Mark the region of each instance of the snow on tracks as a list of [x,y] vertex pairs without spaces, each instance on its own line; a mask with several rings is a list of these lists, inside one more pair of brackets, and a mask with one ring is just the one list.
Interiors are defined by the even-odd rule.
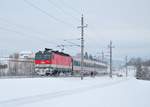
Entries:
[[[27,104],[33,103],[40,102],[47,100],[51,100],[52,99],[61,97],[69,95],[81,93],[96,89],[102,88],[115,85],[128,80],[129,79],[113,80],[113,79],[111,80],[106,82],[100,83],[102,82],[98,83],[95,83],[97,84],[93,83],[92,84],[90,83],[89,85],[85,86],[79,85],[81,86],[71,89],[72,88],[68,89],[61,90],[50,92],[46,92],[48,93],[42,92],[42,94],[32,95],[27,96],[23,97],[14,98],[6,100],[0,101],[0,107],[12,107],[21,106]],[[101,79],[102,78],[98,79],[100,81]],[[78,81],[79,83],[79,80]]]

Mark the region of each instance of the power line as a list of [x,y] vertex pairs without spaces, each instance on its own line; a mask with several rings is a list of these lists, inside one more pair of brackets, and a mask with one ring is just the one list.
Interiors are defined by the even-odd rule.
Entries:
[[[35,5],[27,0],[24,0],[27,4],[34,8],[38,10],[49,17],[58,22],[62,23],[68,27],[72,26],[70,27],[73,28],[74,28],[74,25],[59,19],[59,18],[56,17],[50,14],[46,11]],[[70,32],[71,35],[75,35],[74,34]]]
[[[0,21],[2,21],[15,26],[16,27],[18,27],[22,29],[29,30],[33,33],[35,33],[39,35],[43,34],[41,35],[43,36],[44,35],[48,35],[48,34],[38,31],[36,31],[29,27],[16,23],[6,19],[0,17]],[[22,35],[26,35],[21,32],[12,30],[7,28],[1,27],[1,31],[2,29],[5,30],[9,31]],[[56,45],[58,44],[56,43],[55,43],[51,41],[51,42],[46,40],[47,43],[52,43]],[[66,39],[69,40],[80,40],[80,38],[75,38],[77,39],[73,38],[75,39]],[[75,43],[74,45],[66,45],[68,46],[72,47],[75,46]],[[42,42],[45,42],[45,38],[44,41]],[[66,46],[65,44],[65,49],[66,47]],[[41,41],[41,36],[40,39]],[[37,38],[37,35],[36,36]],[[76,45],[76,46],[77,46],[78,45]],[[57,45],[57,47],[58,47],[58,46]]]
[[[33,33],[43,36],[43,35],[48,36],[48,34],[47,33],[36,30],[30,27],[25,26],[21,24],[16,23],[7,19],[5,19],[1,17],[0,16],[0,21],[2,21],[9,24],[14,25],[14,26],[22,29],[27,30]],[[72,33],[72,35],[73,35],[73,34]],[[70,40],[70,39],[69,38],[69,40]],[[77,40],[77,39],[76,38],[76,40]]]
[[67,40],[63,40],[66,42],[70,44],[72,44],[72,46],[76,46],[79,47],[81,46],[73,42]]
[[62,45],[57,45],[57,47],[61,49],[61,53],[62,52],[66,49],[65,48],[69,47],[73,47],[75,45],[68,45],[60,44]]
[[66,7],[70,9],[76,13],[76,14],[80,15],[82,13],[76,9],[72,6],[71,6],[63,0],[58,0],[66,6],[64,7]]
[[[0,26],[0,28],[1,30],[9,31],[9,32],[13,32],[20,35],[23,35],[23,37],[26,37],[27,39],[31,39],[31,37],[28,38],[27,36],[29,36],[29,35],[26,34],[15,30],[12,30],[13,29],[5,28],[5,27],[2,27]],[[48,44],[52,44],[52,42],[43,39],[45,39],[39,38],[39,39],[36,39],[34,38],[34,40],[40,40],[41,42],[48,43]],[[53,43],[53,45],[57,43]],[[36,37],[37,38],[37,36]],[[30,36],[31,36],[31,35]],[[33,39],[33,38],[32,39]]]
[[31,31],[29,32],[35,33],[39,35],[43,34],[42,35],[42,36],[45,35],[49,35],[43,32],[41,32],[30,27],[25,26],[14,22],[3,18],[1,17],[0,16],[0,21],[2,21],[15,26],[22,29],[27,30]]
[[56,21],[64,24],[70,27],[70,26],[74,27],[72,24],[68,23],[64,22],[66,21],[61,20],[54,16],[50,14],[44,10],[37,6],[27,0],[24,0],[24,2],[25,2],[32,7],[38,10],[52,19]]
[[[41,39],[41,38],[38,39],[39,41],[40,39],[40,43],[41,42],[49,44],[52,44],[57,47],[61,48],[62,52],[64,49],[64,47],[67,48],[67,46],[70,47],[76,46],[74,45],[61,45],[61,46],[53,42],[53,43],[49,41]],[[1,30],[17,33],[15,34],[24,35],[22,36],[27,38],[28,39],[32,39],[26,36],[30,36],[25,34],[25,33],[14,30],[7,28],[1,27],[0,25],[0,30]],[[33,40],[37,40],[37,39],[35,39]],[[63,46],[63,50],[62,48]]]
[[81,40],[81,38],[72,38],[68,39],[64,39],[68,41],[69,40]]
[[[65,14],[67,14],[69,13],[63,10],[65,9],[62,8],[56,3],[52,0],[49,0],[47,1],[58,9]],[[79,19],[71,14],[68,14],[73,18],[78,22],[79,21],[81,21]]]

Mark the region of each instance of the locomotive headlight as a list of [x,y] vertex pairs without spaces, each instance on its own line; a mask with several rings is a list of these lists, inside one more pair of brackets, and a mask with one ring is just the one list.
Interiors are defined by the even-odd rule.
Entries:
[[39,71],[39,69],[37,68],[35,68],[35,71]]

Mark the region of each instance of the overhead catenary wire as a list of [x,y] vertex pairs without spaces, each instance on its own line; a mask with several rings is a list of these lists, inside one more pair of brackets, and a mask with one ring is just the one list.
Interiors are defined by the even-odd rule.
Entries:
[[75,46],[79,47],[81,46],[76,43],[66,40],[63,40],[66,42],[70,44],[72,45],[70,46]]
[[[81,15],[81,12],[77,10],[79,9],[74,8],[74,7],[69,5],[65,0],[59,0],[57,1],[62,2],[59,4],[63,4],[65,8],[67,8],[71,10],[75,13],[79,15]],[[94,29],[88,29],[92,31],[91,33],[94,35],[100,35],[96,33],[95,33]],[[90,24],[89,25],[92,26],[90,28],[94,27]],[[51,0],[51,1],[52,1],[53,0]],[[55,1],[56,1],[56,0],[55,0]]]
[[[35,38],[37,38],[37,36],[34,36],[35,38],[31,38],[31,35],[30,36],[28,34],[25,34],[26,33],[20,32],[20,31],[13,30],[8,28],[2,27],[0,26],[0,30],[4,30],[9,32],[13,32],[20,35],[24,35],[20,37],[24,37],[28,39],[34,39],[34,40],[39,40],[41,42],[49,44],[56,45],[56,43],[53,43],[51,41],[45,40],[45,39],[39,38],[39,39],[35,39]],[[29,36],[28,38],[27,36]],[[33,36],[33,35],[32,36]]]
[[81,40],[81,38],[72,38],[68,39],[64,39],[68,41],[69,40]]
[[[63,23],[61,19],[60,21],[58,17],[58,20],[57,17],[53,17],[53,15],[52,15],[40,8],[37,8],[39,7],[33,4],[33,3],[28,1],[28,0],[23,0],[27,3],[28,2],[28,3],[30,6],[33,5],[31,6],[39,10],[43,13],[47,15],[57,21],[65,24],[68,25],[68,23],[66,24],[67,23],[63,21]],[[2,27],[0,27],[1,30],[3,30],[16,33],[16,34],[23,35],[25,38],[27,35],[30,36],[28,34],[20,32],[21,31],[13,30],[8,28]],[[44,40],[40,37],[33,36],[36,38],[41,38],[40,39],[40,41],[45,43],[45,42],[49,44],[51,44],[51,43],[51,41]],[[24,28],[24,26],[16,25],[18,24],[13,23],[12,24],[16,26],[20,26],[22,28]],[[59,44],[53,43],[52,44],[54,44],[58,45]],[[28,38],[31,39],[33,38]],[[25,28],[26,28],[26,27],[25,26]],[[31,31],[32,31],[32,30],[31,29]],[[38,33],[38,32],[37,31],[37,33]],[[30,35],[31,37],[31,34]],[[20,37],[21,37],[21,36],[20,35]],[[36,40],[37,40],[38,39],[36,39]]]
[[[0,26],[0,30],[8,31],[8,32],[13,32],[13,33],[19,34],[17,36],[19,36],[19,37],[25,37],[26,39],[33,39],[33,38],[31,38],[31,35],[28,35],[26,33],[20,32],[20,31],[12,30],[13,29],[5,28],[5,27],[2,27]],[[58,43],[52,42],[52,41],[45,40],[45,39],[39,38],[36,36],[34,37],[34,40],[37,40],[45,44],[50,44],[53,45],[53,48],[58,48]],[[65,48],[67,48],[67,47],[74,47],[75,45],[65,45]],[[35,39],[35,38],[38,38],[38,39]],[[66,46],[68,46],[66,47]],[[22,36],[21,35],[22,35]],[[32,35],[33,36],[33,35]],[[77,45],[76,46],[77,46]]]
[[78,22],[80,21],[78,18],[71,14],[70,15],[69,12],[66,11],[60,6],[52,0],[48,0],[49,3],[62,12],[67,15],[68,15],[69,13],[69,17],[70,16]]
[[39,7],[33,3],[27,0],[23,0],[23,1],[32,7],[36,9],[46,15],[50,18],[58,22],[62,23],[67,26],[69,27],[73,27],[75,26],[71,24],[56,17],[44,10]]
[[11,21],[7,19],[5,19],[1,17],[0,16],[0,21],[13,25],[18,28],[30,31],[30,32],[35,33],[39,35],[45,36],[43,35],[49,35],[47,33],[43,32],[40,31],[34,28],[32,28],[28,26],[23,25],[19,23],[15,23],[15,22],[11,20]]
[[76,14],[81,15],[81,12],[77,10],[77,9],[72,6],[71,6],[63,0],[57,0],[60,2],[64,5],[66,5],[64,7],[68,8],[76,13]]
[[[31,28],[14,22],[3,18],[1,17],[0,16],[0,21],[6,22],[7,23],[11,25],[13,25],[18,28],[24,29],[25,30],[29,30],[33,33],[35,33],[39,35],[43,35],[42,36],[47,34],[36,30],[29,29]],[[26,34],[18,31],[3,27],[0,27],[1,31],[2,30],[8,31],[16,33],[20,35],[27,36]],[[48,44],[52,43],[57,47],[56,45],[58,45],[58,43],[56,43],[53,41],[48,41],[48,40],[43,38],[36,35],[36,36],[33,37],[35,38],[39,38],[41,42],[42,39],[42,42],[45,42],[43,43],[47,42]],[[68,39],[71,40],[78,40],[81,38],[77,38],[75,39]],[[73,45],[70,45],[71,48]],[[48,34],[47,35],[48,37]]]
[[[42,32],[38,30],[36,30],[30,27],[23,25],[19,23],[19,24],[11,20],[11,21],[7,19],[1,18],[3,17],[0,17],[0,21],[1,21],[14,26],[20,29],[27,30],[30,32],[40,35],[43,37],[43,36],[47,36],[50,35],[44,32]],[[66,39],[69,40],[78,40],[81,38],[75,38],[77,39],[73,38],[75,39]],[[72,33],[72,35],[73,35],[73,34]],[[36,36],[37,36],[37,35],[36,34]],[[52,42],[52,41],[51,40],[51,42]],[[54,44],[54,41],[53,42]],[[55,42],[55,44],[56,44],[56,43]]]
[[[68,5],[68,3],[67,3],[63,0],[59,0],[61,3],[62,4],[66,6],[63,6],[68,8],[79,15],[80,14],[81,14],[77,9],[72,6]],[[94,32],[92,32],[92,34],[96,35],[100,35]],[[47,0],[50,1],[54,1],[52,0]],[[55,0],[55,1],[56,1],[57,0]],[[91,26],[91,25],[90,24],[90,26]],[[93,30],[92,29],[92,31],[93,31]],[[71,42],[71,44],[72,44],[72,43]]]
[[[74,27],[74,25],[70,23],[60,19],[52,15],[46,11],[36,5],[35,5],[31,2],[27,1],[29,0],[24,0],[27,4],[39,11],[46,15],[51,19],[55,20],[55,21],[63,24],[67,26],[68,27],[73,29]],[[74,35],[72,36],[76,36],[71,32],[69,30],[69,34]]]

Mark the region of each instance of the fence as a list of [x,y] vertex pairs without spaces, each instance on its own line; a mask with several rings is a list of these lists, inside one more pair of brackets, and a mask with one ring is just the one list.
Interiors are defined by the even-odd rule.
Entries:
[[20,59],[18,58],[4,58],[2,59],[1,57],[0,62],[0,76],[30,76],[35,75],[34,68],[34,61],[33,59],[25,58]]

